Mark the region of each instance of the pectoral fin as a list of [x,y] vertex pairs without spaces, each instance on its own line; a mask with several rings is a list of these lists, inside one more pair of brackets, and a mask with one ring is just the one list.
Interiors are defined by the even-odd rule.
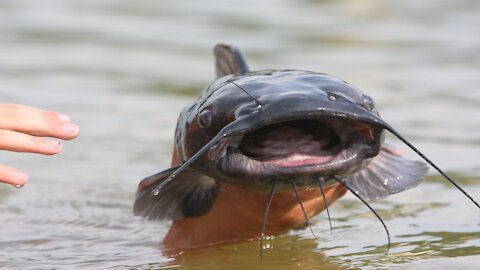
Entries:
[[216,180],[201,173],[191,168],[186,169],[169,183],[161,189],[157,195],[152,194],[152,190],[156,188],[158,184],[167,179],[178,167],[173,167],[144,179],[139,184],[134,205],[134,215],[147,217],[149,219],[163,219],[174,220],[187,217],[197,217],[206,214],[211,208],[218,193],[218,185]]
[[428,169],[427,165],[423,162],[409,160],[400,156],[397,150],[391,146],[382,146],[380,152],[366,168],[359,172],[349,177],[345,182],[354,192],[366,200],[375,200],[382,199],[388,196],[417,186],[422,180]]

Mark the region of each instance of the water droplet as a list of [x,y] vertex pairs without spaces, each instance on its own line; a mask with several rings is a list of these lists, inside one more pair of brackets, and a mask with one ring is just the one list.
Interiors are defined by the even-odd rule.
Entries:
[[255,108],[258,110],[262,108],[262,105],[261,104],[257,104],[259,105]]
[[330,101],[336,101],[336,97],[332,95],[329,95],[328,98]]
[[22,188],[24,186],[19,184],[14,186],[16,187],[14,188]]
[[383,183],[386,187],[388,184],[389,179],[387,178],[386,179],[385,178]]
[[159,189],[156,189],[152,190],[151,194],[154,196],[157,196],[160,192],[160,190]]

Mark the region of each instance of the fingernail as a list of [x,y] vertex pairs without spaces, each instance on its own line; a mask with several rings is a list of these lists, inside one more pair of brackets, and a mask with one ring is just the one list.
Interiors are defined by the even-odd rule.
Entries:
[[70,123],[64,127],[64,131],[65,133],[75,135],[79,133],[79,126],[75,124]]
[[59,114],[59,119],[61,122],[65,122],[65,123],[70,121],[70,117],[67,115],[63,114]]

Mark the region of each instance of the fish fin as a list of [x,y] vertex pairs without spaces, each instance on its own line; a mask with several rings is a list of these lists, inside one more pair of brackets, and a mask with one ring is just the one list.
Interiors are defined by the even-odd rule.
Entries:
[[366,168],[346,179],[345,183],[360,196],[364,199],[369,200],[378,200],[386,197],[417,186],[422,180],[428,169],[427,165],[421,161],[417,161],[409,160],[401,156],[398,150],[391,146],[383,145],[379,153]]
[[246,74],[249,70],[248,66],[241,52],[237,47],[229,45],[223,44],[217,44],[214,48],[215,61],[216,69],[216,74],[217,78],[219,78],[228,75],[232,75],[237,76]]
[[187,168],[172,181],[158,191],[160,192],[156,195],[151,193],[160,183],[168,178],[179,166],[176,166],[146,178],[140,182],[137,191],[133,209],[134,215],[147,217],[149,219],[153,219],[174,220],[182,218],[202,216],[210,210],[218,194],[218,185],[216,180],[201,173],[191,168]]

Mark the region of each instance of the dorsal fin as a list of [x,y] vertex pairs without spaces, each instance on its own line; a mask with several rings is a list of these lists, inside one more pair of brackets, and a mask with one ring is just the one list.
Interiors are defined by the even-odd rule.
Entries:
[[237,47],[229,45],[223,44],[217,44],[214,49],[215,60],[216,70],[216,74],[217,78],[219,78],[228,75],[232,75],[237,76],[245,74],[249,71],[249,69],[244,58],[243,57],[241,51]]

